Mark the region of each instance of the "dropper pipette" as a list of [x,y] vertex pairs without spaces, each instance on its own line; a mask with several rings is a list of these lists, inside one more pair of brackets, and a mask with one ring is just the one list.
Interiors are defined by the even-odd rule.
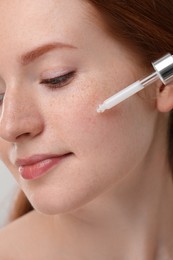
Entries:
[[143,89],[157,80],[160,79],[164,85],[168,85],[172,80],[173,82],[173,56],[170,54],[166,55],[160,59],[152,63],[153,66],[155,70],[155,72],[153,73],[141,80],[139,80],[120,91],[114,95],[105,100],[97,109],[98,114],[99,113],[103,113],[105,110],[110,109],[126,99],[131,96]]

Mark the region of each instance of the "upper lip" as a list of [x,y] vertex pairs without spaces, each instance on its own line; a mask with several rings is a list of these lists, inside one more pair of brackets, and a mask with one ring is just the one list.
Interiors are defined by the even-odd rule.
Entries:
[[20,158],[15,161],[16,166],[22,166],[31,165],[39,162],[50,158],[60,157],[66,154],[59,154],[61,155],[53,154],[37,154],[26,158],[21,158],[20,160]]

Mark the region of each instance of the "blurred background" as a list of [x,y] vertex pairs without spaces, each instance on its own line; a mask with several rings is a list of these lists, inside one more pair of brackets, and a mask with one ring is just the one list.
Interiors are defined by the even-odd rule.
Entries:
[[9,211],[15,196],[17,189],[18,191],[18,187],[17,183],[4,164],[0,160],[0,228],[4,226],[5,225],[5,221],[7,217]]

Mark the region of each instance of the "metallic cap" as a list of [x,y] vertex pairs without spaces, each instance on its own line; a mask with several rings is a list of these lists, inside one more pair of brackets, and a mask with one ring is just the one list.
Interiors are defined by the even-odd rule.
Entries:
[[173,56],[170,54],[168,54],[166,55],[160,59],[152,63],[153,66],[159,77],[164,84],[165,85],[169,84],[172,80],[173,82]]

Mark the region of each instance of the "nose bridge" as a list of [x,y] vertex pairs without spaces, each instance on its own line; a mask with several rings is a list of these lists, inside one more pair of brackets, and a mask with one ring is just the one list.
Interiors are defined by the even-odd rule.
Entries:
[[42,128],[42,122],[40,113],[37,105],[36,100],[30,90],[26,88],[25,89],[21,87],[19,88],[15,87],[17,86],[13,86],[6,89],[6,91],[3,102],[2,109],[0,117],[0,137],[10,142],[15,142],[19,136],[27,135],[32,136],[36,135]]

